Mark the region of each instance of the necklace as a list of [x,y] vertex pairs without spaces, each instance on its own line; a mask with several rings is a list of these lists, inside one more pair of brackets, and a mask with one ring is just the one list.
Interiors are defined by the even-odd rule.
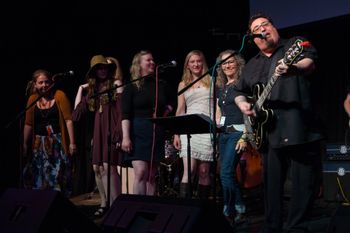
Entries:
[[44,98],[41,98],[38,104],[38,108],[41,116],[46,119],[48,116],[52,108],[51,102],[52,104],[52,99],[48,100]]
[[226,101],[226,99],[228,92],[233,85],[234,82],[230,82],[232,83],[228,83],[224,86],[224,90],[222,92],[222,104],[225,105]]
[[51,107],[51,100],[45,100],[42,98],[39,102],[39,109],[47,109]]

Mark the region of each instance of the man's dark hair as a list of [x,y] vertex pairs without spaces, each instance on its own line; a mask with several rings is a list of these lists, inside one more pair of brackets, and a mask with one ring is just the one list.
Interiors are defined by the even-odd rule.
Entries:
[[264,18],[268,20],[273,26],[274,24],[271,17],[261,12],[260,12],[258,13],[257,13],[251,16],[248,23],[248,27],[247,34],[251,35],[252,33],[250,28],[253,21],[257,19],[258,18]]

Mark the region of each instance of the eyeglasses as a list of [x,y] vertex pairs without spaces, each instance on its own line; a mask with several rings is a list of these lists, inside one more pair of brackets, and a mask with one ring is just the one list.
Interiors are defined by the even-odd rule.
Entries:
[[234,65],[237,63],[233,60],[230,60],[226,61],[221,64],[223,66],[230,65]]
[[272,24],[268,21],[265,21],[260,24],[255,26],[252,30],[253,33],[257,33],[260,29],[262,27],[266,27],[271,25]]

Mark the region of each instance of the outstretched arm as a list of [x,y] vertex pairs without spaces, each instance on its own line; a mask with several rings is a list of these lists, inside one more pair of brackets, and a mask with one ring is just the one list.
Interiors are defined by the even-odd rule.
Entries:
[[350,93],[348,93],[344,101],[344,109],[347,114],[348,114],[349,120],[349,128],[350,126]]

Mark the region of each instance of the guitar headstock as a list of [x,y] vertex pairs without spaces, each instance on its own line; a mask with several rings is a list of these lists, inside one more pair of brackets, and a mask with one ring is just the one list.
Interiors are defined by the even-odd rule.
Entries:
[[290,48],[286,52],[283,60],[284,64],[289,65],[291,65],[294,61],[302,52],[304,47],[306,47],[310,46],[310,43],[307,41],[302,41],[301,39],[297,39]]

